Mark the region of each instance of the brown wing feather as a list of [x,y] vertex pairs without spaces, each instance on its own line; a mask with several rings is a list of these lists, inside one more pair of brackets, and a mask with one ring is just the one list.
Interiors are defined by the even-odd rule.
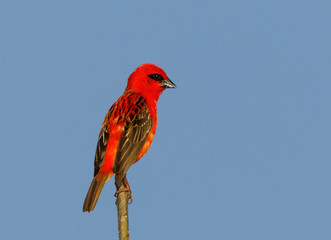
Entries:
[[115,180],[116,185],[121,184],[122,179],[125,177],[126,173],[130,167],[136,160],[138,156],[142,149],[148,135],[152,128],[153,122],[149,113],[149,110],[145,100],[141,97],[134,106],[131,110],[128,116],[127,120],[125,124],[125,128],[124,132],[119,141],[117,152],[115,160],[114,172],[116,173]]
[[103,166],[107,147],[109,138],[108,127],[107,123],[108,119],[112,113],[113,109],[113,107],[111,107],[106,116],[103,124],[99,134],[95,157],[94,164],[94,176],[96,176],[99,171],[99,169]]

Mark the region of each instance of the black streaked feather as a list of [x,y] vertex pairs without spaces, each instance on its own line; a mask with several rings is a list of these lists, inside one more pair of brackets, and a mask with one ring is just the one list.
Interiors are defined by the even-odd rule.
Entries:
[[127,119],[124,132],[119,141],[115,162],[114,171],[116,174],[115,178],[115,182],[117,185],[121,183],[131,165],[136,161],[138,156],[141,151],[146,140],[148,135],[152,128],[153,122],[149,113],[149,110],[146,101],[141,97],[136,103],[131,111],[129,111],[133,113],[138,112],[138,114],[130,114]]
[[109,138],[109,134],[107,130],[107,125],[105,124],[104,123],[100,131],[97,145],[94,163],[94,176],[96,176],[99,170],[103,165],[104,163],[105,155],[108,143]]
[[[119,101],[117,107],[116,103],[111,107],[107,115],[100,131],[96,151],[94,165],[94,176],[96,176],[100,169],[104,164],[105,156],[109,139],[109,135],[110,133],[108,127],[111,116],[119,116],[116,122],[125,121],[124,125],[124,132],[119,141],[117,149],[117,153],[115,159],[115,164],[113,168],[114,173],[116,173],[115,182],[120,183],[131,165],[136,161],[138,156],[142,149],[148,135],[152,128],[153,122],[149,113],[149,110],[146,101],[142,96],[138,96],[134,93],[130,93],[126,99],[128,101]],[[128,109],[125,107],[127,103],[131,107]],[[127,111],[122,112],[125,108]]]

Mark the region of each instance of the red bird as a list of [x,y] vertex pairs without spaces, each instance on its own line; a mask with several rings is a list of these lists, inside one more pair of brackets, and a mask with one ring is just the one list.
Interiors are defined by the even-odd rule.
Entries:
[[118,190],[122,184],[126,187],[116,192],[128,191],[131,200],[131,192],[130,187],[126,179],[126,174],[131,165],[138,161],[148,150],[153,140],[157,124],[157,102],[162,92],[167,88],[175,88],[176,86],[167,76],[163,70],[154,64],[141,64],[130,76],[124,93],[112,106],[108,112],[102,125],[98,140],[94,163],[94,176],[83,205],[83,212],[87,211],[89,212],[93,210],[96,204],[103,186],[112,176],[115,172],[115,184]]

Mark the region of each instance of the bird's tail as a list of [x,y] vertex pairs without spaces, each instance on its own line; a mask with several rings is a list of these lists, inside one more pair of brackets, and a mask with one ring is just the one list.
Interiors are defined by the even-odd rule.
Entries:
[[90,187],[86,196],[83,207],[83,212],[87,212],[86,211],[90,212],[94,209],[97,202],[102,189],[104,185],[107,181],[109,178],[109,176],[105,175],[100,177],[98,173],[93,179],[91,183]]

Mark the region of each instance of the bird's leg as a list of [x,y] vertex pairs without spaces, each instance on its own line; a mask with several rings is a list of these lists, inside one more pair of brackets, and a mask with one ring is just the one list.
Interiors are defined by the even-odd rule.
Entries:
[[132,196],[132,192],[130,186],[126,177],[126,175],[124,179],[125,184],[128,189],[129,204],[131,204],[133,201]]
[[124,187],[119,189],[119,191],[118,189],[114,196],[117,197],[118,194],[122,192],[128,192],[129,202],[130,205],[133,201],[132,196],[132,192],[130,188],[130,186],[126,177],[126,175],[123,180],[123,183]]

